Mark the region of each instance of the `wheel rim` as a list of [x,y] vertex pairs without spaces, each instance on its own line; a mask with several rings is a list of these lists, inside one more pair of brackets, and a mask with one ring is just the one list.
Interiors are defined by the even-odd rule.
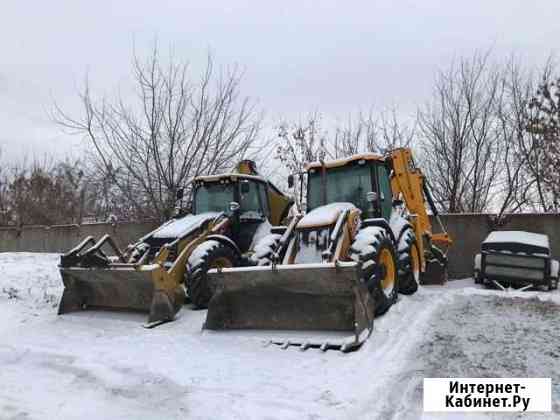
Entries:
[[384,268],[383,278],[381,280],[381,285],[384,293],[388,298],[392,295],[395,285],[395,265],[392,254],[389,249],[383,248],[381,251],[379,261]]
[[419,252],[416,244],[413,244],[411,248],[411,268],[413,277],[416,283],[419,284],[420,282],[420,263]]
[[224,257],[218,257],[212,261],[209,268],[231,268],[233,265],[231,261],[228,258]]

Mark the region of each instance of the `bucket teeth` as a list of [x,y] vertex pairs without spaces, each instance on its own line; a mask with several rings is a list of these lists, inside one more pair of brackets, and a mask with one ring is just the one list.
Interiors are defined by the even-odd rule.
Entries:
[[267,346],[274,345],[284,350],[288,349],[290,347],[298,347],[300,351],[305,351],[311,348],[321,350],[319,351],[325,352],[329,350],[334,350],[346,353],[357,350],[360,348],[365,340],[362,341],[357,339],[355,340],[348,341],[348,339],[337,342],[332,340],[326,341],[318,341],[316,342],[307,340],[305,341],[290,340],[279,341],[269,340],[266,344]]

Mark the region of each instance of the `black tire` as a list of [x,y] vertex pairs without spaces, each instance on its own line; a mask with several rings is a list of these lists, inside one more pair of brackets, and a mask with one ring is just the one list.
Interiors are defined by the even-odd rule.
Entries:
[[477,284],[482,284],[483,282],[480,272],[481,271],[475,270],[474,275],[474,283]]
[[258,241],[254,248],[254,253],[251,258],[253,263],[260,266],[266,266],[272,264],[272,254],[277,247],[282,236],[283,235],[279,234],[272,233],[265,236]]
[[185,283],[188,296],[196,308],[202,309],[207,308],[207,305],[214,293],[214,287],[208,282],[207,272],[210,268],[223,267],[234,267],[238,265],[239,257],[236,251],[230,246],[215,240],[209,240],[197,246],[193,251],[188,261],[185,273]]
[[398,245],[399,285],[399,292],[406,295],[414,294],[418,289],[420,278],[420,256],[416,238],[412,229],[410,228],[402,232],[399,238]]
[[[381,315],[388,311],[398,298],[399,283],[398,268],[394,244],[386,230],[380,227],[372,226],[363,229],[357,234],[349,252],[350,256],[353,260],[362,262],[362,273],[366,284],[375,301],[375,316]],[[392,265],[392,270],[386,267],[382,262],[382,258],[389,258]],[[390,281],[384,288],[383,277]],[[392,281],[387,277],[392,271]]]

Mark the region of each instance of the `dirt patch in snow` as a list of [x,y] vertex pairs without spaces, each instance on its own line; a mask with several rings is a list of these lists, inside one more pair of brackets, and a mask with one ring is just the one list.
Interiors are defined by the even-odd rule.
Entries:
[[[560,321],[560,305],[547,301],[542,301],[536,297],[528,299],[518,297],[458,295],[449,303],[439,309],[431,321],[424,340],[417,350],[422,357],[422,362],[418,363],[421,377],[551,377],[553,385],[553,411],[557,416],[560,412]],[[421,388],[416,395],[422,396]]]

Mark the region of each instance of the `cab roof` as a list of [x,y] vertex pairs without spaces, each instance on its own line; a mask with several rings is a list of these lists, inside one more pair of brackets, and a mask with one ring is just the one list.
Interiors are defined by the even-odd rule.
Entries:
[[236,179],[243,179],[266,183],[267,181],[263,178],[259,176],[251,175],[236,173],[226,173],[224,174],[219,174],[202,176],[198,176],[193,179],[194,182],[216,182],[225,179],[235,180]]
[[363,160],[378,161],[384,162],[385,160],[384,156],[380,154],[374,153],[363,153],[357,154],[351,156],[329,161],[319,162],[311,162],[306,164],[304,169],[306,170],[320,168],[324,166],[326,168],[332,168],[345,166],[355,161]]

